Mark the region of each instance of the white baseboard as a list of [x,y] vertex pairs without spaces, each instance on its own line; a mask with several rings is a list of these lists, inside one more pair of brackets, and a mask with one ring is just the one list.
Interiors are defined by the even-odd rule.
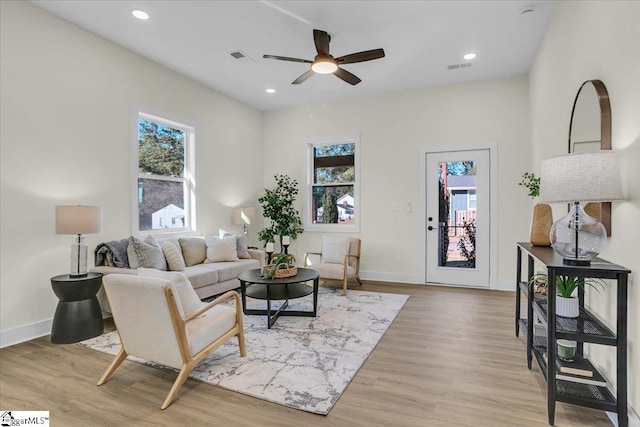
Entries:
[[495,287],[490,288],[494,290],[505,291],[515,291],[515,284],[513,280],[496,280],[495,283]]
[[0,331],[0,348],[7,347],[47,335],[51,333],[53,319],[46,320],[26,325],[11,329]]
[[[630,406],[628,409],[628,427],[640,427],[640,418]],[[615,427],[618,427],[617,414],[610,412],[606,412],[607,416]]]
[[393,273],[383,272],[365,271],[361,271],[360,274],[361,279],[366,280],[374,281],[393,282],[413,284],[424,284],[424,279],[419,277],[416,275]]

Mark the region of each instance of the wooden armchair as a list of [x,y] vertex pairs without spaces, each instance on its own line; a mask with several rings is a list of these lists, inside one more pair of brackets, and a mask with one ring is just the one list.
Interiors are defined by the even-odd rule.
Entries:
[[[360,238],[336,237],[323,236],[323,241],[322,252],[307,252],[304,256],[304,267],[309,266],[320,273],[320,280],[338,281],[343,283],[343,295],[347,295],[347,286],[348,280],[352,278],[356,279],[359,284],[362,285],[359,275],[361,243]],[[314,263],[311,262],[310,255],[314,255],[318,262]]]
[[[140,271],[138,275],[108,274],[102,280],[122,345],[119,353],[97,383],[103,385],[126,358],[130,354],[180,370],[177,378],[160,409],[166,409],[171,403],[195,366],[210,353],[231,337],[238,336],[241,357],[246,355],[240,298],[236,292],[230,291],[207,304],[200,302],[186,275],[178,272],[158,272],[153,273]],[[235,309],[218,304],[231,298],[235,298]]]

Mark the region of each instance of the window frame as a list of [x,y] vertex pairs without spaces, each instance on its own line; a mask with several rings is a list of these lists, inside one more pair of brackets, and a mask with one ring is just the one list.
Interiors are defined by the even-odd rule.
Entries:
[[[303,226],[305,231],[316,232],[355,233],[360,232],[361,205],[360,180],[360,138],[359,134],[351,134],[347,135],[309,139],[305,140],[307,147],[307,179],[305,203],[305,207],[303,211]],[[353,184],[354,190],[354,212],[353,223],[349,224],[319,224],[313,223],[312,219],[313,211],[312,207],[314,180],[314,148],[320,146],[337,145],[354,144],[354,161],[355,175]]]
[[[132,173],[132,190],[132,234],[140,236],[192,232],[196,232],[196,213],[195,150],[195,127],[151,114],[140,111],[135,114],[133,138]],[[169,177],[139,173],[139,134],[138,129],[140,120],[150,121],[160,125],[184,131],[184,168],[183,177]],[[178,228],[169,228],[145,230],[139,230],[139,179],[151,179],[160,181],[177,182],[183,182],[185,221],[185,226]]]

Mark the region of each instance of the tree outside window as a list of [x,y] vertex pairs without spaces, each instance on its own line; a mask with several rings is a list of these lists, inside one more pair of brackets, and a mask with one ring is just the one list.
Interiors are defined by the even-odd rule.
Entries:
[[357,231],[358,221],[358,180],[357,141],[355,137],[351,137],[329,142],[314,143],[310,144],[310,159],[309,164],[310,186],[305,223],[307,229],[315,229],[325,231]]
[[187,181],[187,176],[193,176],[187,154],[189,145],[189,139],[193,137],[193,129],[186,126],[155,117],[150,116],[140,113],[138,123],[138,172],[137,176],[138,222],[138,231],[149,231],[169,229],[181,229],[190,228],[192,223],[191,216],[190,202],[193,196],[192,185]]

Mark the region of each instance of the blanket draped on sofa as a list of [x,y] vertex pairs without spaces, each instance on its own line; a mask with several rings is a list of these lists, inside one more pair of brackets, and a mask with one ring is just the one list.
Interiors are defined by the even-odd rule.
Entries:
[[95,254],[95,266],[109,265],[108,259],[114,265],[112,266],[123,268],[130,268],[127,253],[127,248],[129,243],[129,239],[123,239],[119,241],[113,241],[101,243],[96,247]]

